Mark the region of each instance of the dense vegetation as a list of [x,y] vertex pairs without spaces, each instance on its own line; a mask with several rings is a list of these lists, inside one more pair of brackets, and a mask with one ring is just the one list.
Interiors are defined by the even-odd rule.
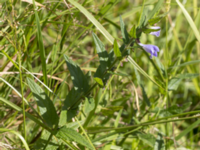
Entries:
[[44,150],[87,149],[112,150],[131,149],[135,150],[152,149],[156,150],[173,149],[185,150],[190,149],[200,149],[200,131],[198,126],[200,122],[199,116],[200,110],[200,11],[200,2],[196,0],[181,1],[177,0],[81,0],[46,1],[42,0],[35,1],[29,0],[1,0],[0,25],[0,131],[0,149],[33,149]]

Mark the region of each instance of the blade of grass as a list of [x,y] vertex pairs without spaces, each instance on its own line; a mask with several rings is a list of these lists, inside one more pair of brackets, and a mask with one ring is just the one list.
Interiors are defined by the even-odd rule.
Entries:
[[179,140],[179,139],[187,134],[200,124],[200,119],[198,119],[198,120],[189,126],[182,132],[177,136],[176,135],[175,140]]
[[198,30],[193,20],[187,11],[184,7],[179,1],[180,0],[176,0],[177,3],[183,12],[183,13],[185,16],[193,31],[196,37],[200,44],[200,35]]
[[[42,70],[44,77],[43,75],[44,83],[44,84],[48,85],[47,82],[47,77],[46,62],[45,50],[44,48],[42,34],[40,23],[39,17],[37,11],[35,3],[35,0],[33,0],[34,9],[35,13],[35,19],[37,27],[37,38],[39,46],[40,54],[42,65]],[[47,89],[46,92],[47,94]]]
[[[33,121],[38,124],[42,127],[50,132],[52,132],[52,130],[48,128],[45,124],[30,114],[26,112],[25,111],[26,117],[27,117]],[[1,101],[9,106],[15,110],[21,113],[24,111],[20,108],[20,107],[9,101],[1,97],[0,96],[0,101]]]
[[30,150],[28,145],[25,139],[17,132],[13,130],[2,128],[0,128],[0,132],[2,133],[6,132],[10,132],[10,133],[14,134],[19,137],[22,142],[23,143],[26,150]]
[[73,0],[68,0],[68,1],[80,10],[92,23],[96,26],[99,31],[100,29],[100,31],[108,40],[112,45],[114,41],[114,39],[100,23],[96,20],[92,14],[88,12],[85,8],[75,1]]
[[89,137],[81,124],[75,116],[75,118],[81,128],[87,139],[93,148],[95,149],[95,148]]

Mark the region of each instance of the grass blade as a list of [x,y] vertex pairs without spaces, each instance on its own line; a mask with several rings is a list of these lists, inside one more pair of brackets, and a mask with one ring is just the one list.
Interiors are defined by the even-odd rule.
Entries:
[[37,27],[37,38],[39,46],[40,54],[42,64],[42,68],[43,74],[44,82],[47,86],[47,76],[46,63],[46,59],[44,46],[43,41],[41,28],[40,23],[39,17],[37,12],[35,4],[35,0],[33,0],[34,9],[35,13],[35,19]]
[[198,30],[193,20],[187,11],[184,7],[179,1],[180,0],[176,0],[177,3],[183,12],[183,13],[185,16],[193,31],[196,37],[200,44],[200,35]]
[[68,1],[81,11],[97,28],[98,29],[99,29],[102,34],[108,39],[111,44],[113,44],[114,40],[114,39],[100,23],[95,19],[93,15],[89,12],[81,5],[75,1],[73,0],[68,0]]
[[2,128],[0,128],[0,132],[2,133],[5,132],[9,132],[14,134],[19,137],[22,142],[23,143],[26,150],[30,150],[28,145],[24,138],[17,132],[13,130]]

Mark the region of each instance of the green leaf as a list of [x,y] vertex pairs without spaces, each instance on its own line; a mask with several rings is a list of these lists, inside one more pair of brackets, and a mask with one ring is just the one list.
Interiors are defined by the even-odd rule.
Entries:
[[94,32],[93,34],[92,32],[92,34],[96,48],[97,52],[98,55],[100,60],[100,64],[106,68],[108,65],[108,61],[109,57],[104,45],[101,41]]
[[[51,137],[51,133],[45,130],[43,130],[39,138],[35,143],[34,141],[33,148],[39,150],[43,150],[44,148],[44,147],[48,141],[49,137],[50,135]],[[52,137],[51,142],[49,142],[46,148],[47,149],[53,150],[57,150],[58,149],[60,144],[59,143],[58,139],[53,138]]]
[[99,38],[97,37],[95,33],[92,33],[92,34],[96,48],[100,61],[100,66],[98,67],[96,72],[94,76],[99,78],[103,79],[103,77],[107,69],[110,64],[109,57],[109,55],[105,49],[104,45],[103,44]]
[[167,13],[164,13],[158,16],[152,18],[148,20],[148,24],[152,26],[157,23],[162,19],[166,17],[167,16],[169,12],[165,12]]
[[154,146],[154,150],[165,150],[165,146],[164,141],[162,135],[163,134],[158,133],[156,141]]
[[163,5],[164,0],[157,0],[159,1],[155,4],[154,8],[149,14],[147,18],[147,21],[154,17],[155,14],[160,10],[162,5]]
[[146,103],[150,108],[151,104],[148,98],[145,90],[142,84],[140,84],[142,91],[143,98]]
[[92,111],[95,107],[95,101],[93,97],[89,97],[85,99],[85,100],[84,112],[87,114]]
[[163,17],[157,17],[150,19],[149,21],[148,19],[148,24],[152,26],[160,21]]
[[129,36],[124,23],[122,18],[120,15],[120,22],[122,37],[124,42],[126,45],[129,41]]
[[148,9],[144,6],[142,8],[142,13],[140,17],[140,19],[139,26],[137,27],[141,28],[145,26],[146,26],[147,18],[147,13]]
[[65,142],[69,141],[73,141],[86,147],[92,150],[93,150],[93,146],[91,146],[89,142],[85,139],[86,138],[81,135],[81,134],[74,130],[69,128],[63,127],[61,128],[57,131],[56,136],[57,137],[61,139]]
[[83,119],[81,122],[80,120],[78,124],[77,120],[76,122],[70,122],[66,124],[66,127],[69,128],[76,130],[80,127],[79,123],[82,125],[83,125],[84,121]]
[[155,141],[156,143],[156,138],[151,134],[139,134],[136,136],[138,136],[140,140],[141,140],[148,145],[152,147],[154,147]]
[[119,50],[118,44],[115,38],[114,45],[114,52],[116,56],[117,57],[121,57],[122,55],[120,49]]
[[61,112],[60,118],[59,125],[62,126],[64,125],[69,121],[75,116],[76,116],[78,108],[78,106],[80,103],[81,93],[73,88],[68,94],[66,97],[65,102],[64,100],[64,105]]
[[194,74],[190,74],[186,73],[187,74],[182,74],[177,76],[177,77],[172,78],[169,82],[168,86],[168,90],[177,90],[177,89],[179,85],[182,80],[183,79],[187,78],[191,79],[195,77],[198,77],[200,75],[198,73]]
[[166,71],[164,67],[159,58],[155,57],[156,62],[163,76],[166,77]]
[[95,77],[94,79],[102,88],[104,85],[104,84],[101,78]]
[[169,91],[173,90],[177,90],[178,87],[182,80],[182,78],[172,78],[169,82],[168,86],[168,90],[171,90]]
[[90,87],[87,81],[88,81],[86,77],[83,73],[79,66],[74,63],[70,58],[65,55],[64,56],[64,57],[66,61],[68,68],[69,69],[72,81],[73,81],[74,89],[79,91],[80,92],[87,92]]
[[150,34],[148,33],[159,31],[161,29],[152,29],[146,28],[142,28],[142,32],[147,33],[145,34]]
[[136,26],[134,24],[129,33],[132,38],[136,39],[137,38],[136,35]]
[[114,62],[115,58],[114,50],[112,49],[111,49],[108,55],[109,55],[109,63],[112,64]]
[[102,107],[101,112],[105,115],[113,115],[114,113],[115,112],[120,110],[124,107],[120,106],[111,106],[103,108]]
[[56,110],[53,103],[47,95],[39,85],[35,83],[35,81],[29,78],[27,78],[27,82],[31,90],[36,101],[39,108],[40,113],[42,117],[43,118],[45,123],[51,127],[54,127],[58,125],[58,119],[59,121],[58,114],[57,116]]

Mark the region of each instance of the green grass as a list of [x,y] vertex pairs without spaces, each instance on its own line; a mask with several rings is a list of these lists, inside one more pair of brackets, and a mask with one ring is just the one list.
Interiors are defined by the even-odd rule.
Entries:
[[[193,0],[184,3],[178,0],[151,0],[147,1],[137,0],[102,0],[98,1],[87,0],[43,1],[45,0],[29,1],[2,0],[0,16],[0,93],[0,149],[30,149],[47,150],[84,149],[115,150],[122,149],[129,150],[151,149],[158,150],[182,148],[196,150],[200,149],[199,141],[200,135],[199,125],[200,101],[200,2]],[[144,44],[151,44],[159,47],[158,57],[151,59],[149,54],[138,44],[138,40]],[[150,24],[154,25],[156,19],[161,20],[155,24],[161,27],[161,34],[158,38],[149,34],[146,28]]]

